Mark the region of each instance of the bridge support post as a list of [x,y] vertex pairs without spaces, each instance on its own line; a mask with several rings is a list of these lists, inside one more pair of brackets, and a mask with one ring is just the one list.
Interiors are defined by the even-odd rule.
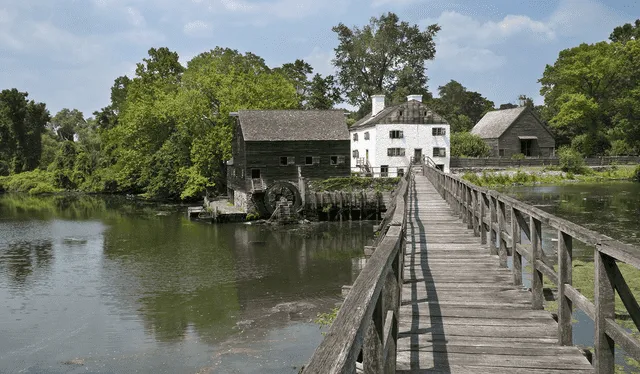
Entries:
[[530,224],[529,226],[530,230],[531,252],[532,280],[532,309],[537,310],[543,310],[543,274],[538,268],[537,261],[542,258],[541,253],[541,222],[530,215]]
[[558,243],[557,247],[558,261],[558,341],[561,346],[573,346],[572,331],[572,301],[566,295],[564,291],[564,284],[572,285],[572,237],[558,229]]
[[518,251],[518,245],[521,241],[521,229],[518,223],[517,212],[515,208],[511,207],[511,225],[510,234],[512,238],[512,269],[513,279],[514,285],[522,285],[522,255]]
[[594,366],[597,374],[609,374],[613,373],[615,364],[614,359],[615,344],[613,339],[607,335],[606,331],[607,319],[615,319],[615,302],[614,285],[609,275],[611,267],[615,266],[615,260],[607,255],[595,249],[594,254],[595,278],[595,309],[596,309],[594,346],[595,354],[595,362]]

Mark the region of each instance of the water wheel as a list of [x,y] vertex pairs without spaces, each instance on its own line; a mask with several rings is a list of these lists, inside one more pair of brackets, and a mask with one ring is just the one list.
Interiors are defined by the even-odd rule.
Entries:
[[302,200],[297,187],[293,183],[281,181],[275,183],[268,187],[264,195],[264,205],[268,213],[271,214],[275,211],[277,204],[281,199],[285,199],[291,203],[294,211],[296,211],[302,206]]

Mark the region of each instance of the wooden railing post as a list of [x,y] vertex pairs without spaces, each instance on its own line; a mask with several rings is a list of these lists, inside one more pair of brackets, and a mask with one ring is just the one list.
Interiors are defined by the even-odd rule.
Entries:
[[498,228],[497,237],[499,244],[499,261],[500,267],[506,268],[507,264],[508,256],[506,242],[502,235],[502,231],[506,231],[506,207],[505,203],[496,198],[498,221]]
[[460,183],[461,201],[461,214],[462,222],[464,223],[468,223],[468,217],[467,210],[468,208],[467,203],[468,205],[467,196],[467,187],[464,183]]
[[538,270],[538,266],[537,261],[541,259],[541,222],[530,215],[530,225],[531,255],[532,277],[532,283],[531,287],[532,291],[532,309],[540,310],[543,309],[543,276],[542,272]]
[[479,220],[478,215],[479,211],[478,202],[479,201],[478,197],[479,193],[477,190],[473,189],[472,192],[472,201],[473,207],[472,211],[473,219],[472,224],[474,232],[474,236],[478,237],[480,234]]
[[557,247],[558,261],[558,341],[560,345],[569,346],[573,345],[572,332],[572,301],[566,295],[564,289],[564,284],[572,285],[572,237],[558,229],[558,243]]
[[511,225],[510,234],[512,238],[512,269],[513,279],[514,285],[522,285],[522,255],[518,252],[517,247],[521,240],[521,229],[518,223],[518,220],[516,216],[518,213],[514,207],[511,207]]
[[383,368],[383,346],[384,310],[384,294],[385,290],[383,289],[379,297],[374,310],[373,315],[366,333],[365,336],[363,348],[363,368],[365,373],[377,374],[382,372]]
[[473,216],[474,208],[473,202],[472,189],[471,187],[467,185],[467,228],[469,229],[473,229],[474,225],[474,220]]
[[496,198],[492,194],[488,194],[489,200],[490,210],[489,241],[489,249],[491,255],[498,255],[498,251],[496,245],[497,237],[495,229],[494,231],[494,226],[497,222],[496,203]]
[[615,260],[607,255],[599,251],[596,246],[594,253],[595,279],[595,309],[596,309],[594,346],[595,354],[595,361],[594,365],[597,374],[610,374],[614,372],[614,353],[615,347],[614,340],[609,337],[606,333],[606,319],[615,319],[615,308],[614,285],[609,275],[609,270]]
[[480,192],[480,230],[481,244],[486,246],[487,242],[487,230],[485,229],[485,225],[484,221],[485,217],[486,207],[487,196],[485,192]]

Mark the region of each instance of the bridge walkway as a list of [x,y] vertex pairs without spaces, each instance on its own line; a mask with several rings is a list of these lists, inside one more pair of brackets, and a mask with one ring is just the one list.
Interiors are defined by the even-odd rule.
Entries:
[[488,250],[460,218],[453,212],[426,177],[416,174],[409,191],[406,251],[404,261],[404,280],[399,318],[399,333],[396,370],[400,373],[489,373],[493,374],[522,373],[594,373],[592,366],[576,347],[558,346],[558,325],[547,311],[531,309],[531,293],[519,286],[514,286],[512,273],[508,269],[500,268],[498,256],[490,255]]

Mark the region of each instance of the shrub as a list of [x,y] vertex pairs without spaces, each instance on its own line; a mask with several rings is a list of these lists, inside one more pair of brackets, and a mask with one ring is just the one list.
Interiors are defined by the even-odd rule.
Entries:
[[633,176],[633,180],[637,182],[640,182],[640,165],[638,165],[635,169]]
[[586,168],[584,158],[579,152],[572,148],[567,147],[563,147],[558,150],[559,165],[562,171],[580,174],[583,173]]
[[630,155],[634,153],[632,147],[628,145],[626,141],[624,140],[616,140],[611,143],[611,147],[608,151],[607,154],[610,156],[623,156]]
[[9,192],[23,192],[33,194],[50,193],[59,192],[60,190],[55,186],[53,173],[37,169],[32,171],[12,175],[0,178],[0,183],[3,189]]
[[521,160],[525,159],[525,155],[521,153],[517,153],[517,154],[512,155],[511,159],[514,160]]
[[460,133],[452,133],[451,138],[451,157],[488,157],[491,152],[491,148],[479,136],[466,132]]
[[602,155],[606,154],[611,145],[604,135],[600,134],[595,135],[591,134],[582,134],[575,137],[571,142],[571,148],[583,155],[583,156],[588,157],[598,155]]

